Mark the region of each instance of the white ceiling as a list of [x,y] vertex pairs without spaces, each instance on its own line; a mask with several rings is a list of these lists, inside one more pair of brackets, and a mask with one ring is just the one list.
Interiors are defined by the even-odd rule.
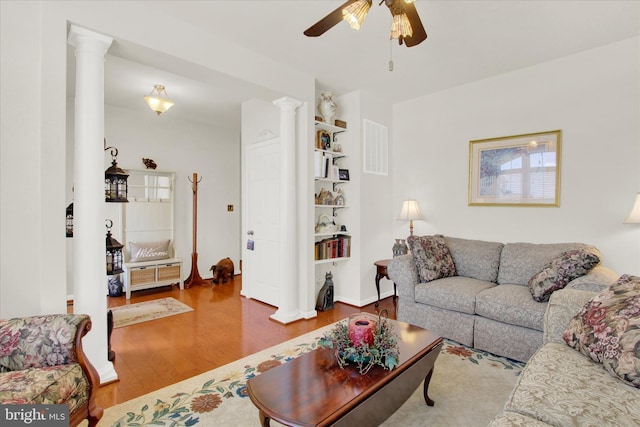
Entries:
[[[415,4],[428,36],[428,40],[410,49],[389,41],[390,12],[375,0],[362,29],[354,32],[344,21],[316,39],[304,36],[303,31],[341,4],[342,0],[234,1],[201,1],[152,1],[142,2],[154,13],[165,13],[219,37],[227,37],[235,43],[316,77],[321,88],[340,94],[359,89],[376,93],[392,102],[402,101],[533,65],[640,35],[640,1],[496,0],[452,1],[417,0]],[[145,107],[141,97],[150,92],[153,84],[162,82],[177,105],[167,113],[197,121],[239,128],[240,101],[254,97],[272,99],[282,95],[224,76],[192,70],[189,76],[173,74],[164,66],[172,60],[119,43],[115,53],[107,58],[105,72],[105,103],[131,108]],[[393,57],[394,71],[388,69],[390,53]]]

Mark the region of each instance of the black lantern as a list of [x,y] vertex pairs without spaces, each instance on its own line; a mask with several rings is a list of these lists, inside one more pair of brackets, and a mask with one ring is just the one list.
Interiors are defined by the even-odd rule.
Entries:
[[105,171],[105,202],[113,202],[124,203],[128,202],[127,197],[128,188],[127,183],[128,175],[125,171],[118,167],[116,160],[119,151],[114,147],[106,147],[106,137],[104,143],[105,147],[105,151],[109,149],[112,157],[112,166]]
[[122,251],[123,245],[113,238],[110,231],[112,227],[113,223],[111,220],[107,219],[107,223],[106,228],[107,228],[106,241],[106,267],[107,275],[114,275],[123,272],[123,256]]
[[73,202],[67,206],[66,211],[66,237],[73,237]]

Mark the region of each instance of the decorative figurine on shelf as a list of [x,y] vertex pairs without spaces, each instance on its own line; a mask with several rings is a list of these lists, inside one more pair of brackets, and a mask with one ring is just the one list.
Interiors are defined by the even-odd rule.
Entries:
[[333,99],[331,92],[322,92],[319,101],[318,106],[318,110],[320,114],[323,118],[324,122],[333,125],[333,120],[336,114],[337,109],[337,105]]
[[330,271],[325,274],[325,281],[318,295],[315,309],[319,311],[325,311],[333,308],[334,306],[333,298],[334,292],[334,284],[332,278],[332,274]]
[[321,188],[319,193],[316,196],[315,204],[318,205],[323,205],[327,196],[327,191],[325,188]]
[[338,206],[344,206],[345,204],[345,200],[344,195],[341,189],[338,189],[334,200],[334,204]]
[[326,191],[326,192],[324,195],[322,202],[323,205],[333,205],[334,203],[334,196],[332,192],[330,191]]
[[155,170],[157,167],[157,165],[152,159],[148,158],[142,158],[142,161],[144,165],[145,165],[147,169],[151,169]]
[[341,153],[342,152],[342,148],[340,144],[334,144],[333,149],[333,151],[337,153]]

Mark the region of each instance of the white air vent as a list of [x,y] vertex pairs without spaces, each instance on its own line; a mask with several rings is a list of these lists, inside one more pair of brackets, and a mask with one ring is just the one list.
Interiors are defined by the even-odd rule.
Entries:
[[388,175],[388,129],[387,127],[366,119],[363,122],[364,133],[363,144],[363,151],[364,157],[363,161],[364,169],[364,173],[368,173],[382,175]]

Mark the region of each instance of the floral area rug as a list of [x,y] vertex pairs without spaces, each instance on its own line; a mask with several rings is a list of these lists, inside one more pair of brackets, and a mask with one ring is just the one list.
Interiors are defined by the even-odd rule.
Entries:
[[194,309],[187,305],[171,297],[164,298],[111,308],[113,314],[114,324],[114,328],[118,328],[156,319],[191,311]]
[[[316,348],[318,339],[333,325],[329,325],[216,369],[107,409],[98,426],[255,426],[259,426],[258,410],[247,396],[246,383],[248,379]],[[435,402],[435,406],[429,407],[424,403],[421,385],[403,406],[385,422],[383,426],[484,426],[501,411],[518,378],[524,364],[468,348],[446,340],[434,368],[434,372],[429,389],[429,395]],[[277,422],[271,420],[271,426],[280,426]]]

